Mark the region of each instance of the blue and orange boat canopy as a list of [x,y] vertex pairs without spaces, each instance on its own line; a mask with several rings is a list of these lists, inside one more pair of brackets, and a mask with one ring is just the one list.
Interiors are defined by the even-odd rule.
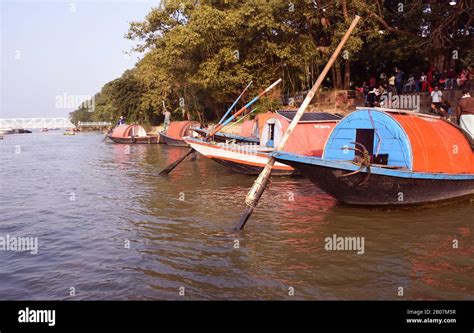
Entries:
[[355,151],[346,148],[354,147],[353,142],[359,142],[364,144],[371,155],[384,155],[388,157],[387,166],[404,168],[416,172],[458,174],[467,173],[474,174],[474,153],[468,137],[455,125],[437,117],[408,112],[372,108],[357,110],[347,116],[336,125],[328,139],[323,152],[323,159],[335,161],[342,160],[351,160],[355,158]]

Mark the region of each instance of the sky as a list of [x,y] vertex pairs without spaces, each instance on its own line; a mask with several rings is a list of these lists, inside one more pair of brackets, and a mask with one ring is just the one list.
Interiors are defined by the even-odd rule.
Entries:
[[67,117],[83,100],[99,91],[104,84],[120,76],[125,70],[133,67],[141,55],[136,53],[128,57],[124,52],[133,48],[134,42],[124,38],[124,34],[128,31],[129,23],[135,21],[142,21],[151,8],[159,6],[159,0],[132,0],[128,1],[108,0],[68,1],[0,0],[0,118]]

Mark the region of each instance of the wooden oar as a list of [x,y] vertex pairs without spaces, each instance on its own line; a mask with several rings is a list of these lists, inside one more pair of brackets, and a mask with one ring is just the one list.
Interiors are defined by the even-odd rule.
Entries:
[[[266,94],[278,84],[283,80],[280,78],[267,88],[245,105],[227,120],[223,124],[219,124],[214,130],[210,131],[206,137],[207,138],[214,136],[217,132],[223,128],[226,124],[234,119],[242,113],[262,96]],[[165,175],[169,174],[172,170],[191,154],[194,150],[192,147],[186,154],[176,161],[172,163],[165,168],[161,171],[160,171],[159,175]]]
[[[343,47],[360,19],[360,16],[356,16],[331,57],[315,83],[307,95],[305,99],[292,120],[285,133],[276,150],[283,150],[286,143],[294,129],[298,123],[326,75],[338,56]],[[270,156],[266,165],[254,183],[247,195],[245,201],[247,207],[241,216],[237,230],[242,230],[250,217],[266,187],[270,179],[272,168],[275,163],[275,157]]]

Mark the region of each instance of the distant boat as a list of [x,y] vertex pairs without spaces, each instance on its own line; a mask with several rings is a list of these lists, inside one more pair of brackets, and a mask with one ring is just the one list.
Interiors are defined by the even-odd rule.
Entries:
[[[185,138],[186,142],[198,152],[220,164],[229,168],[235,172],[253,175],[259,174],[267,163],[270,154],[279,143],[286,129],[297,112],[290,110],[282,110],[274,113],[259,114],[261,128],[257,130],[260,144],[256,143],[234,142],[230,143],[212,142],[195,138]],[[321,156],[327,138],[341,117],[332,114],[320,112],[306,113],[296,127],[286,146],[287,150],[295,153],[299,153],[309,156]],[[295,174],[294,167],[278,162],[272,167],[272,176],[286,176]]]
[[0,129],[0,135],[13,134],[14,134],[14,130],[9,128],[4,128],[6,129]]
[[364,108],[349,114],[333,130],[326,143],[322,157],[312,157],[290,152],[275,152],[273,155],[278,162],[290,165],[299,171],[321,189],[343,203],[356,205],[383,206],[419,205],[469,197],[474,195],[474,143],[471,137],[456,125],[441,118],[408,111],[377,108]]
[[127,144],[157,144],[159,140],[158,135],[148,135],[143,127],[139,125],[121,125],[114,128],[107,136],[111,140],[116,143]]
[[63,132],[63,135],[74,135],[76,134],[74,129],[70,128],[72,129],[65,129],[67,130]]
[[192,127],[199,127],[199,123],[194,121],[175,121],[170,124],[166,132],[160,132],[160,137],[164,140],[167,145],[174,146],[187,147],[188,145],[183,138],[184,137],[192,135]]
[[49,131],[48,128],[44,128],[40,129],[40,132],[48,132]]
[[19,129],[14,129],[13,132],[15,134],[21,134],[32,133],[32,131],[25,129],[21,129],[21,128]]

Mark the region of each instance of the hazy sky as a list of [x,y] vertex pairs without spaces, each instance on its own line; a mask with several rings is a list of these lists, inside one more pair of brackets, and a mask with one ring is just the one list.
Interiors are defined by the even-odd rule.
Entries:
[[110,1],[100,0],[78,1],[19,1],[0,0],[1,22],[0,20],[1,38],[0,118],[41,117],[64,117],[75,108],[70,102],[80,101],[83,96],[94,95],[107,82],[118,77],[128,68],[132,68],[136,62],[139,55],[135,53],[129,58],[123,53],[132,47],[133,43],[123,37],[128,30],[129,22],[142,20],[152,7],[158,6],[159,0],[151,1]]

